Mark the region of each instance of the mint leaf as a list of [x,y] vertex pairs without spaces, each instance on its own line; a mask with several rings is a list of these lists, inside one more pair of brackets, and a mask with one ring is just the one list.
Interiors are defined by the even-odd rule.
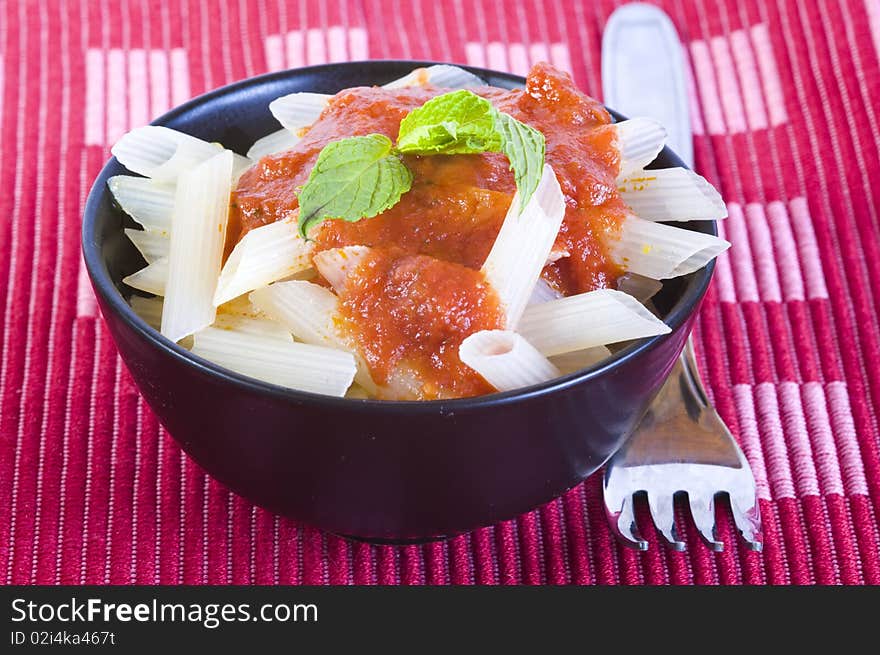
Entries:
[[400,152],[414,154],[462,154],[501,150],[501,136],[498,129],[498,112],[489,101],[467,90],[459,90],[435,97],[411,112],[401,122],[396,146]]
[[402,195],[411,188],[412,174],[393,150],[391,141],[382,134],[371,134],[366,136],[353,137],[330,143],[322,149],[306,183],[299,194],[299,232],[305,238],[310,227],[327,218],[355,221],[375,216],[396,204]]
[[521,198],[520,211],[527,205],[542,176],[545,151],[545,140],[541,132],[495,109],[489,101],[467,90],[460,90],[438,96],[408,114],[400,124],[397,147],[400,152],[423,155],[438,154],[458,154],[503,151],[510,162]]
[[520,195],[520,213],[524,209],[538,185],[542,176],[545,153],[545,137],[540,131],[527,125],[504,113],[499,113],[499,124],[502,141],[501,149],[510,161],[510,167],[514,172],[516,185]]

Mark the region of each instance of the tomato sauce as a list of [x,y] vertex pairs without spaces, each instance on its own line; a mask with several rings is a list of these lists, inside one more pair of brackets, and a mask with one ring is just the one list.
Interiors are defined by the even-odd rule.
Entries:
[[[459,360],[458,349],[465,336],[481,330],[502,328],[503,320],[497,297],[478,270],[452,262],[424,255],[413,255],[398,247],[384,248],[373,248],[369,255],[348,278],[345,289],[340,292],[341,309],[348,330],[358,338],[362,353],[380,390],[379,395],[400,396],[400,386],[406,386],[410,394],[420,398],[463,397],[491,393],[494,389]],[[417,378],[417,382],[399,379],[411,375]]]
[[[358,244],[375,248],[354,274],[341,298],[346,328],[356,339],[375,379],[381,384],[393,382],[395,370],[408,369],[421,381],[417,396],[423,398],[472,396],[492,391],[481,378],[458,361],[457,349],[463,339],[475,331],[500,327],[503,322],[497,299],[478,271],[491,249],[516,188],[506,157],[499,152],[468,155],[405,156],[404,161],[413,174],[413,186],[394,207],[376,217],[355,222],[328,219],[312,232],[317,251]],[[541,63],[530,72],[525,90],[474,89],[501,110],[540,130],[546,136],[546,159],[555,171],[566,200],[566,215],[553,251],[564,256],[545,267],[543,276],[566,296],[612,285],[623,271],[611,260],[608,246],[618,234],[627,210],[615,186],[620,162],[608,113],[599,103],[580,92],[567,74]],[[340,92],[293,150],[264,158],[241,177],[233,198],[227,241],[228,250],[248,231],[288,216],[297,206],[297,191],[306,181],[321,149],[331,141],[378,132],[394,140],[404,115],[445,90],[425,87],[390,90],[361,87]]]

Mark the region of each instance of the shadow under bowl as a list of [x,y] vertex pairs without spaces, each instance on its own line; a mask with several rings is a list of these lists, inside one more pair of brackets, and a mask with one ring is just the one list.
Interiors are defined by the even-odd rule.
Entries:
[[[122,230],[135,224],[113,205],[106,180],[127,170],[113,157],[100,172],[86,203],[82,232],[84,259],[104,318],[119,351],[140,391],[163,425],[189,455],[212,476],[258,506],[329,531],[367,540],[410,541],[460,533],[517,516],[559,496],[598,469],[632,432],[681,351],[712,273],[713,264],[688,276],[667,281],[655,301],[672,333],[635,342],[592,368],[523,390],[449,401],[405,402],[341,399],[287,389],[245,377],[201,359],[161,336],[133,312],[126,301],[132,292],[120,280],[145,264]],[[350,86],[382,84],[433,62],[371,61],[301,68],[252,78],[200,96],[154,121],[244,153],[256,139],[279,128],[267,107],[275,97],[298,91],[333,93]],[[490,84],[508,89],[524,85],[522,77],[469,67]],[[667,148],[652,165],[660,169],[684,164]],[[716,234],[713,221],[679,224],[690,229]]]

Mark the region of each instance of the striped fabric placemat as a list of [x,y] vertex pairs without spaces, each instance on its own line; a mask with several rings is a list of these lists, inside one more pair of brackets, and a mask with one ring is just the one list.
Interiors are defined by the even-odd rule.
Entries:
[[[606,525],[598,474],[560,499],[519,518],[444,542],[402,548],[351,543],[256,509],[209,478],[181,452],[140,398],[99,316],[81,261],[78,234],[85,195],[118,136],[191,97],[236,80],[286,67],[367,58],[415,58],[469,63],[524,74],[534,61],[547,60],[570,71],[584,90],[598,96],[600,33],[615,1],[526,0],[462,2],[358,0],[100,1],[0,2],[0,305],[2,312],[0,384],[0,580],[9,583],[509,583],[697,584],[880,583],[880,448],[876,408],[880,407],[880,328],[874,291],[880,289],[880,124],[880,0],[672,0],[660,3],[674,19],[689,55],[697,169],[722,191],[731,215],[723,227],[734,248],[721,258],[695,333],[700,362],[716,406],[739,440],[756,474],[766,534],[763,555],[737,547],[715,554],[700,546],[683,553],[666,552],[649,529],[651,549],[641,555],[616,545]],[[719,526],[725,543],[736,542],[732,523],[722,511]],[[697,533],[682,521],[689,542]]]

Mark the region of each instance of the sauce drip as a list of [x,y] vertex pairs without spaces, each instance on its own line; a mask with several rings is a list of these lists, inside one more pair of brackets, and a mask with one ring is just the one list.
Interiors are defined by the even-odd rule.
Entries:
[[[388,396],[430,398],[472,396],[492,391],[482,379],[458,361],[457,348],[464,338],[477,330],[498,328],[504,323],[495,293],[487,287],[479,271],[495,240],[516,187],[506,156],[498,152],[468,155],[407,156],[403,159],[414,175],[412,188],[397,205],[376,217],[355,222],[328,219],[312,232],[317,251],[352,245],[372,246],[370,257],[355,270],[341,298],[345,325],[360,347],[374,378],[389,387]],[[611,286],[623,271],[610,258],[608,246],[617,236],[627,211],[615,184],[620,161],[610,117],[599,103],[580,92],[567,74],[540,63],[529,74],[525,90],[473,89],[503,111],[541,131],[546,137],[546,159],[556,173],[566,200],[566,215],[553,249],[563,257],[545,267],[543,276],[565,296]],[[293,150],[266,157],[242,176],[233,196],[226,250],[250,230],[286,217],[297,207],[297,191],[306,181],[321,149],[333,140],[379,132],[394,140],[404,115],[445,90],[426,87],[387,90],[376,87],[359,87],[340,92]],[[417,389],[399,390],[402,378],[418,379]]]

